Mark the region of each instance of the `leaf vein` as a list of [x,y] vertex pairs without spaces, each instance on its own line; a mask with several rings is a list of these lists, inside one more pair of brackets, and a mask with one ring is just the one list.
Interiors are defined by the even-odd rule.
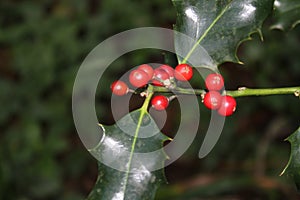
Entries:
[[224,8],[222,11],[210,25],[205,31],[203,34],[193,46],[181,63],[186,63],[187,61],[190,57],[194,51],[197,47],[203,40],[208,34],[215,24],[218,22],[228,9],[230,5],[232,2],[231,0]]
[[128,163],[128,167],[126,171],[124,187],[123,192],[123,194],[126,194],[126,192],[129,176],[130,171],[132,163],[133,156],[139,132],[144,115],[147,113],[147,109],[149,104],[149,102],[153,94],[153,92],[150,92],[147,97],[143,105],[140,110],[140,116],[137,125],[137,129],[136,127],[134,138],[131,147],[130,155]]

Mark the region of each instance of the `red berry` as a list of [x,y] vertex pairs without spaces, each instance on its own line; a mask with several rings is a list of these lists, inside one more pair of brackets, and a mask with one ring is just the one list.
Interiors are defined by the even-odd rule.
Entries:
[[221,90],[224,86],[224,80],[221,74],[220,74],[212,73],[214,74],[210,74],[206,77],[205,82],[206,88],[209,90],[217,91]]
[[176,66],[174,76],[175,74],[175,78],[180,81],[188,81],[192,78],[193,74],[193,70],[192,67],[187,64],[180,64]]
[[111,85],[111,89],[113,94],[120,96],[122,96],[128,93],[129,89],[126,83],[122,82],[124,81],[116,80],[118,81],[114,81]]
[[161,66],[157,68],[160,69],[161,69],[167,72],[170,78],[174,78],[174,70],[171,66],[167,65],[161,65]]
[[222,101],[222,97],[220,93],[215,91],[209,91],[211,92],[207,92],[204,97],[203,102],[206,107],[212,110],[216,110],[216,109],[220,108]]
[[160,110],[165,110],[167,107],[169,103],[169,102],[168,98],[162,95],[158,95],[154,97],[153,97],[151,101],[152,107],[157,110],[162,111]]
[[154,77],[152,81],[152,84],[158,86],[164,86],[164,83],[170,78],[168,73],[166,71],[159,68],[156,68],[154,71]]
[[129,76],[129,80],[131,84],[135,87],[142,87],[146,85],[150,79],[149,79],[148,75],[145,71],[137,69],[132,71],[131,72]]
[[233,114],[236,109],[236,100],[231,96],[225,95],[227,96],[223,96],[222,99],[221,105],[219,109],[218,108],[218,113],[223,116],[229,116]]
[[153,68],[149,65],[147,64],[143,64],[139,66],[138,69],[141,70],[142,70],[147,73],[148,76],[150,81],[151,78],[152,79],[154,72]]

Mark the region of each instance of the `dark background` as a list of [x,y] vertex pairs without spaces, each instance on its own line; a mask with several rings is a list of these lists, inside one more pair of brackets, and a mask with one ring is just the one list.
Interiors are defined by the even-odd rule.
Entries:
[[[175,10],[170,1],[153,0],[149,1],[92,0],[88,1],[70,0],[23,1],[4,0],[0,2],[0,157],[0,199],[10,200],[44,199],[84,199],[93,186],[97,176],[97,162],[83,146],[76,132],[73,122],[71,108],[71,98],[73,84],[77,70],[85,57],[94,47],[107,38],[115,34],[128,29],[147,26],[154,26],[172,28],[175,21]],[[197,156],[205,130],[205,125],[201,126],[197,139],[184,156],[165,169],[169,184],[160,188],[156,199],[299,199],[291,179],[279,176],[289,158],[290,145],[283,140],[299,127],[299,98],[284,96],[238,98],[238,109],[233,116],[228,118],[221,137],[213,151],[205,158],[200,160]],[[240,86],[255,87],[279,87],[299,85],[300,65],[299,49],[300,39],[300,27],[286,33],[268,28],[273,19],[268,19],[263,30],[265,38],[263,43],[256,34],[253,40],[243,43],[238,53],[245,65],[239,65],[226,63],[219,68],[225,77],[227,89],[235,89]],[[162,53],[155,51],[140,51],[120,57],[112,66],[106,81],[112,82],[132,67],[152,60],[163,63],[164,59]],[[108,86],[100,91],[97,98],[97,111],[102,114],[98,116],[100,123],[112,124],[113,120],[108,106],[111,94]],[[204,125],[209,119],[209,112],[199,102]],[[176,117],[176,108],[169,107],[167,111]],[[163,130],[172,129],[174,121],[167,123]]]

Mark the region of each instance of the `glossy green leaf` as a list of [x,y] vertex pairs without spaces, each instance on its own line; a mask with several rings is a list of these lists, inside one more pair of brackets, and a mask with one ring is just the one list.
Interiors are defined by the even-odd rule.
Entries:
[[297,187],[298,191],[300,190],[300,126],[299,128],[296,132],[289,136],[286,140],[287,140],[290,142],[291,146],[291,150],[290,157],[289,161],[287,165],[281,174],[282,175],[284,174],[292,178],[293,178],[294,181]]
[[288,30],[293,29],[299,22],[300,24],[300,1],[298,0],[275,0],[274,5],[275,10],[274,12],[275,20],[276,20],[272,28],[284,30]]
[[89,151],[99,160],[99,174],[96,184],[87,199],[90,200],[102,199],[109,200],[150,200],[154,199],[157,188],[165,181],[163,167],[164,169],[164,162],[167,157],[162,148],[163,142],[169,139],[161,133],[154,121],[149,114],[140,109],[127,115],[111,126],[100,125],[103,130],[103,137],[98,145]]
[[[215,66],[225,62],[239,62],[236,53],[237,48],[241,42],[250,38],[251,33],[260,31],[262,24],[266,18],[271,13],[273,6],[273,0],[172,0],[177,10],[177,19],[175,29],[177,31],[185,34],[197,41],[192,44],[181,39],[183,38],[175,36],[175,45],[176,51],[184,52],[187,58],[179,58],[179,62],[185,62],[189,60],[191,56],[195,53],[196,47],[200,45],[201,49],[204,49],[212,59]],[[200,53],[197,58],[200,60],[207,60],[208,59],[206,54]]]

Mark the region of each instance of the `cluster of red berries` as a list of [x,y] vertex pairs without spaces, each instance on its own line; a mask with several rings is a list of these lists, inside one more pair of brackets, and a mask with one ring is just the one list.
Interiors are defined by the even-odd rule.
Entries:
[[225,116],[229,116],[233,114],[236,109],[236,103],[235,99],[231,96],[227,95],[222,96],[220,92],[224,87],[224,81],[223,76],[219,74],[214,73],[208,75],[205,80],[205,84],[208,91],[204,96],[203,101],[204,105],[208,108],[212,110],[217,110],[220,115]]
[[[175,67],[175,69],[168,65],[162,65],[157,68],[153,69],[151,65],[146,64],[142,64],[135,69],[130,72],[129,77],[129,81],[132,86],[136,88],[140,88],[146,86],[144,85],[151,84],[157,86],[170,88],[174,85],[175,81],[189,81],[193,75],[193,71],[192,67],[187,64],[180,64]],[[214,73],[207,76],[205,80],[205,84],[208,91],[204,96],[203,101],[204,105],[208,108],[212,110],[217,110],[220,115],[224,116],[228,116],[233,114],[236,108],[236,102],[234,98],[230,96],[226,95],[222,96],[220,91],[222,91],[224,87],[224,81],[223,77],[219,74]],[[159,110],[165,110],[169,104],[170,98],[162,95],[155,95],[151,100],[151,104],[154,109]],[[117,80],[112,83],[111,88],[113,94],[120,96],[127,94],[130,90],[127,84],[121,80]]]
[[[157,68],[153,69],[150,65],[146,64],[142,64],[135,69],[130,72],[129,77],[129,81],[132,86],[136,88],[140,88],[150,83],[151,84],[156,86],[165,87],[171,87],[175,81],[175,80],[180,81],[189,81],[193,75],[193,71],[192,67],[187,64],[180,64],[175,67],[175,69],[168,65],[162,65]],[[151,103],[153,108],[157,110],[162,110],[166,109],[169,103],[170,98],[162,95],[157,95],[152,98]],[[127,94],[130,91],[128,85],[124,82],[120,80],[116,80],[118,81],[113,82],[111,86],[111,91],[112,89],[113,94],[120,96]]]

